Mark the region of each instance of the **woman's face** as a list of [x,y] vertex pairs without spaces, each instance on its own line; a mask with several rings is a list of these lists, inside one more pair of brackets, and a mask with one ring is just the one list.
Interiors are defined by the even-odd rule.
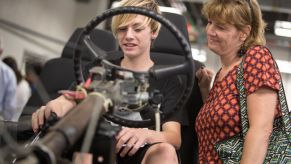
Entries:
[[119,43],[120,46],[125,56],[129,57],[130,58],[134,58],[143,55],[149,55],[151,44],[151,40],[154,39],[155,35],[152,31],[150,27],[147,25],[143,25],[146,16],[138,15],[132,19],[126,26],[119,27],[117,30],[117,36]]
[[237,53],[243,43],[242,37],[243,33],[237,29],[234,25],[228,24],[220,24],[214,21],[209,19],[206,27],[206,31],[208,44],[209,49],[213,51],[215,53],[221,56],[225,56],[232,55],[232,54],[237,55]]

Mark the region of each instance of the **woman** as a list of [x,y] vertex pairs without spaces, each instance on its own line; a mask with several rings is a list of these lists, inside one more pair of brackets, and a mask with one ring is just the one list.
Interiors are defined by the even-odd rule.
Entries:
[[[17,85],[16,82],[16,78],[14,74],[12,69],[8,66],[1,60],[0,61],[0,120],[11,121],[12,121],[14,113],[15,113],[16,109],[16,89]],[[1,46],[1,39],[0,42],[0,58],[3,52],[3,48]]]
[[279,71],[275,68],[273,59],[270,52],[265,46],[264,30],[265,24],[262,18],[262,14],[257,0],[209,0],[204,5],[202,11],[203,15],[208,19],[206,30],[209,49],[220,57],[221,67],[215,77],[213,86],[205,103],[201,109],[197,117],[195,127],[198,135],[199,145],[199,163],[222,163],[214,147],[215,143],[231,137],[241,132],[240,112],[238,91],[236,87],[236,77],[238,65],[244,60],[244,86],[246,90],[247,98],[247,111],[249,122],[249,129],[246,135],[242,153],[241,163],[263,163],[267,150],[269,137],[272,131],[273,123],[274,119],[280,116],[280,109],[278,103],[278,90]]
[[[116,142],[117,162],[120,163],[166,163],[170,164],[178,163],[178,159],[176,151],[181,146],[180,125],[180,118],[175,116],[162,123],[162,131],[158,132],[153,130],[142,128],[124,128],[116,135]],[[114,16],[112,23],[112,30],[115,35],[124,54],[124,57],[114,62],[124,68],[136,71],[148,71],[154,64],[150,57],[150,50],[152,42],[158,35],[160,28],[160,24],[154,20],[141,15],[125,14],[124,15]],[[64,96],[60,96],[35,112],[32,117],[32,124],[34,131],[38,131],[39,127],[44,124],[44,118],[48,118],[52,111],[61,117],[77,104]],[[178,80],[179,79],[173,78],[162,81],[150,80],[150,89],[159,89],[164,95],[164,99],[161,105],[161,111],[172,110],[178,98],[180,88]],[[159,13],[159,8],[157,4],[154,0],[121,0],[121,6],[132,6],[143,7]],[[135,119],[141,119],[141,116],[136,116]]]
[[29,84],[25,79],[18,68],[16,60],[12,57],[5,57],[3,60],[4,64],[5,63],[13,70],[16,77],[17,82],[16,95],[16,109],[15,113],[14,113],[11,121],[18,122],[18,120],[22,112],[24,107],[31,95],[31,90]]

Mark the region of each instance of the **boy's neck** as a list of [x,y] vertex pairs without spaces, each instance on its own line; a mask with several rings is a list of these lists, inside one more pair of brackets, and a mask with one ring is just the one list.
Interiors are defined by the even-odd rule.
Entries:
[[142,56],[130,58],[125,56],[124,57],[121,62],[121,67],[135,71],[148,71],[154,64],[154,62],[149,58],[151,57],[147,56],[142,57]]

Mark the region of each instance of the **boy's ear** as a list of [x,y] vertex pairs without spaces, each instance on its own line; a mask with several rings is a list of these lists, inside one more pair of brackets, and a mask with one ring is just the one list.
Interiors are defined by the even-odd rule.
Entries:
[[154,40],[157,38],[158,34],[157,32],[152,32],[151,39]]

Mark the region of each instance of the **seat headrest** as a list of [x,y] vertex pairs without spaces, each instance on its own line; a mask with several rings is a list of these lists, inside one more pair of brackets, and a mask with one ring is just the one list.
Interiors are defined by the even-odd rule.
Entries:
[[[151,52],[157,52],[174,54],[178,55],[182,55],[183,53],[183,49],[180,45],[178,41],[170,31],[166,28],[162,26],[160,32],[158,36],[154,42],[154,44],[151,50]],[[183,15],[175,14],[176,13],[163,12],[162,15],[174,24],[177,28],[183,34],[189,44],[188,32],[187,29],[187,25],[185,17]]]
[[[105,30],[99,29],[95,29],[90,33],[90,37],[92,41],[96,45],[100,48],[107,52],[110,51],[116,51],[118,48],[118,46],[115,38],[111,32]],[[80,35],[82,30],[82,28],[77,28],[71,36],[65,46],[62,53],[61,57],[64,58],[72,58],[74,53],[73,49],[76,45],[76,42]],[[84,50],[82,53],[82,59],[85,60],[89,61],[95,58],[87,48],[84,48]],[[81,47],[85,47],[84,45]]]
[[[152,48],[151,49],[151,58],[156,64],[161,65],[181,64],[185,59],[186,58],[182,57],[183,53],[183,49],[180,45],[178,41],[174,36],[167,28],[163,27],[162,26],[160,32],[154,43],[154,44]],[[183,15],[175,14],[176,13],[163,12],[162,15],[174,24],[177,28],[184,36],[189,44],[190,44],[188,36],[187,25],[185,17]],[[122,56],[122,52],[118,51],[120,52],[114,52],[109,54],[107,59],[110,60],[118,59]]]
[[[160,32],[158,36],[154,42],[152,49],[151,47],[151,52],[160,53],[166,53],[178,55],[183,55],[183,49],[176,38],[174,36],[168,29],[162,26]],[[102,49],[108,52],[113,51],[118,51],[118,44],[115,38],[111,32],[105,30],[99,29],[95,29],[91,32],[90,36],[93,42]],[[185,37],[189,44],[189,42],[186,20],[184,16],[179,14],[166,12],[163,12],[162,15],[174,24],[177,28]],[[66,58],[73,58],[73,48],[76,44],[76,40],[79,38],[82,28],[77,28],[68,41],[63,50],[61,57]],[[82,54],[82,59],[85,60],[90,61],[94,59],[94,57],[86,47]]]

